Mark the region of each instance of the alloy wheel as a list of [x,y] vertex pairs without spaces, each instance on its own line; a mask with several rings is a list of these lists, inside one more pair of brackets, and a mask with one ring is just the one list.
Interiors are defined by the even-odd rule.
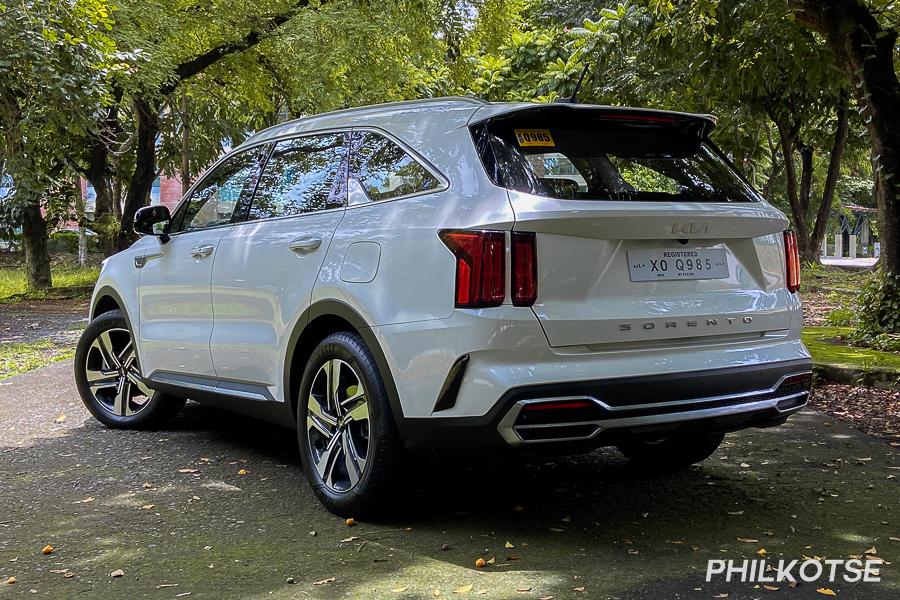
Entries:
[[369,447],[369,406],[362,380],[350,364],[340,359],[330,359],[323,364],[314,377],[307,402],[306,429],[311,458],[320,478],[326,487],[335,492],[346,492],[356,485],[365,471]]
[[85,374],[90,392],[102,407],[113,415],[124,417],[135,415],[147,406],[153,393],[145,383],[141,375],[130,332],[122,328],[111,328],[100,333],[90,346],[85,364]]

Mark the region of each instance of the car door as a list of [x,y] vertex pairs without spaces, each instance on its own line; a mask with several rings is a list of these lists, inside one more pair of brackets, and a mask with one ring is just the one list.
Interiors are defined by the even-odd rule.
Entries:
[[210,346],[221,389],[232,387],[233,394],[256,399],[281,399],[280,387],[287,340],[298,318],[309,305],[312,290],[331,239],[343,215],[345,205],[347,176],[345,138],[343,132],[305,136],[276,142],[265,166],[245,220],[228,231],[220,241],[212,278],[212,298],[215,320]]
[[212,302],[210,292],[211,275],[219,243],[238,211],[249,203],[264,158],[268,151],[268,147],[253,149],[236,154],[219,163],[197,184],[175,212],[170,227],[171,239],[146,255],[135,265],[142,269],[138,295],[140,315],[139,345],[143,373],[152,379],[171,379],[171,375],[214,377],[215,372],[209,349],[209,342],[213,326]]

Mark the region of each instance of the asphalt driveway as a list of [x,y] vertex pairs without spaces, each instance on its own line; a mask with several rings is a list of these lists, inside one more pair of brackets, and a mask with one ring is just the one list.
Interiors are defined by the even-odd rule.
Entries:
[[[0,597],[107,598],[608,598],[826,598],[825,587],[838,598],[900,598],[900,451],[816,412],[805,411],[780,428],[734,433],[709,461],[682,474],[654,479],[633,473],[613,450],[543,462],[496,461],[486,457],[448,463],[420,457],[408,469],[408,487],[398,489],[394,516],[351,526],[320,508],[303,479],[293,432],[190,402],[165,432],[111,431],[90,419],[78,400],[67,362],[0,382]],[[844,557],[866,553],[882,558],[881,583],[773,585],[774,590],[748,583],[704,582],[708,559]]]

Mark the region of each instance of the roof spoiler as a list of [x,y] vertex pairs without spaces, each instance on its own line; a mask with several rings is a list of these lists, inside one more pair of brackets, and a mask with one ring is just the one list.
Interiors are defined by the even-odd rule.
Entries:
[[477,109],[467,124],[471,126],[488,121],[499,120],[514,116],[538,116],[542,113],[557,118],[563,117],[568,113],[575,118],[587,116],[587,114],[579,115],[572,111],[589,112],[592,118],[616,120],[627,122],[642,122],[647,124],[672,125],[678,127],[698,128],[696,132],[699,138],[706,138],[716,125],[717,120],[715,116],[708,114],[699,114],[660,110],[599,105],[564,103],[545,104],[533,103],[499,103],[497,104],[487,104]]

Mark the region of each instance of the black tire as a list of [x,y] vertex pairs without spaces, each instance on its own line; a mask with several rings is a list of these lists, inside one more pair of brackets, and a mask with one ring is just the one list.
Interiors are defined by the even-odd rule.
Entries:
[[[393,483],[400,466],[402,446],[393,418],[386,389],[373,356],[360,336],[350,332],[337,332],[323,339],[312,353],[305,367],[298,398],[297,411],[298,438],[303,468],[314,493],[328,510],[339,516],[361,518],[382,512],[393,491]],[[321,390],[321,377],[331,377],[338,382],[332,396]],[[365,425],[352,414],[362,411],[360,393],[365,403]],[[316,402],[313,417],[321,427],[309,426],[310,404]],[[359,463],[363,441],[366,447],[361,469]],[[342,384],[342,377],[351,383],[357,381],[355,385]],[[357,480],[353,481],[351,471],[355,471]],[[329,471],[328,456],[333,461]],[[331,451],[325,454],[330,445]]]
[[[74,364],[76,385],[85,406],[98,421],[111,428],[132,429],[151,429],[160,427],[176,415],[185,404],[186,399],[150,390],[143,382],[137,357],[131,344],[132,336],[128,324],[121,311],[116,310],[101,314],[92,320],[80,337],[76,350]],[[111,348],[115,358],[109,358],[108,349]],[[95,383],[94,387],[89,379],[89,372]]]
[[618,449],[629,459],[634,466],[644,471],[654,473],[664,473],[677,472],[706,459],[716,451],[724,438],[724,433],[712,433],[673,437],[656,440],[636,440],[618,445]]

